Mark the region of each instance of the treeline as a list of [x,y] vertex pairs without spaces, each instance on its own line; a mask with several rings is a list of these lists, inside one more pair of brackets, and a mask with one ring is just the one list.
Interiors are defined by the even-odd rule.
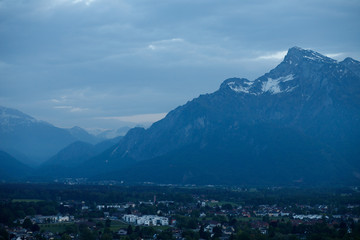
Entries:
[[114,186],[92,185],[74,185],[52,184],[0,184],[0,201],[3,201],[15,199],[37,199],[51,201],[64,201],[69,200],[105,203],[133,202],[141,200],[153,200],[155,195],[158,201],[164,200],[168,200],[187,203],[194,201],[190,191],[183,190],[180,188],[173,188],[150,186]]
[[17,225],[16,220],[25,218],[26,216],[43,215],[55,215],[59,212],[60,208],[58,203],[51,201],[26,202],[17,202],[10,201],[6,202],[0,202],[0,223],[4,224],[8,226],[12,226]]

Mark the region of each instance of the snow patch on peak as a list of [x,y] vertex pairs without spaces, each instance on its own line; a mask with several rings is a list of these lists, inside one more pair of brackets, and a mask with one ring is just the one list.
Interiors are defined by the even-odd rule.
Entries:
[[272,94],[276,94],[281,92],[279,84],[279,81],[275,80],[277,79],[268,78],[268,80],[262,84],[262,91],[265,92],[271,92]]
[[293,74],[289,74],[289,75],[275,79],[276,80],[280,81],[281,82],[285,82],[289,81],[294,80],[294,75]]
[[284,92],[289,92],[293,90],[295,88],[286,88],[286,89],[282,91],[280,85],[280,83],[286,82],[290,81],[294,79],[294,75],[292,74],[285,76],[274,79],[270,78],[266,79],[268,80],[262,83],[262,93],[269,92],[273,94],[277,94],[286,91]]
[[304,58],[314,61],[321,62],[336,62],[336,60],[330,58],[320,54],[311,50],[306,50],[307,55],[304,56]]
[[243,84],[243,86],[233,81],[229,82],[227,84],[231,90],[232,90],[239,93],[240,92],[251,94],[252,94],[249,90],[251,86],[254,83],[249,81],[244,81]]

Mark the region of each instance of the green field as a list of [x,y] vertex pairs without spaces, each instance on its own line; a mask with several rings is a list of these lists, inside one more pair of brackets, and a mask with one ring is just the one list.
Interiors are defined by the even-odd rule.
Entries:
[[73,223],[57,223],[53,224],[40,224],[40,230],[43,230],[47,232],[60,233],[65,232],[66,230],[66,226],[69,226],[75,224]]
[[[116,232],[120,230],[121,229],[127,229],[128,225],[129,224],[123,223],[125,222],[119,221],[114,220],[112,221],[111,222],[110,230],[114,232]],[[105,220],[103,223],[105,224]]]

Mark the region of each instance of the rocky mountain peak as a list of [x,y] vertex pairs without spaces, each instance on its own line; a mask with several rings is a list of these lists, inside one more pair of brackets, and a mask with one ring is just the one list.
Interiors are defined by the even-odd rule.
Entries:
[[0,116],[2,119],[5,118],[20,118],[30,120],[36,121],[35,120],[34,118],[19,111],[15,109],[8,108],[0,106]]
[[328,57],[325,56],[317,52],[311,50],[305,49],[303,49],[299,47],[293,47],[289,49],[287,54],[284,59],[284,62],[291,64],[299,64],[303,62],[312,63],[310,64],[319,63],[336,63],[337,61]]
[[15,109],[8,108],[0,106],[0,127],[4,129],[5,130],[11,130],[12,126],[19,125],[25,125],[33,123],[40,122],[34,118]]
[[242,94],[258,96],[276,95],[281,94],[291,94],[292,96],[294,92],[302,91],[302,95],[310,96],[318,89],[322,89],[327,92],[331,90],[338,80],[344,78],[349,79],[352,77],[345,75],[351,72],[359,76],[360,74],[360,62],[349,58],[340,63],[315,51],[304,49],[298,47],[294,47],[289,49],[287,54],[282,62],[274,69],[253,81],[242,78],[231,78],[224,81],[219,90],[223,90],[227,89],[236,94]]
[[353,64],[360,65],[360,61],[358,61],[350,57],[345,58],[342,62],[342,63],[347,64]]
[[348,57],[346,58],[341,62],[340,63],[341,65],[350,70],[355,74],[358,76],[360,76],[360,61],[355,60],[352,58]]

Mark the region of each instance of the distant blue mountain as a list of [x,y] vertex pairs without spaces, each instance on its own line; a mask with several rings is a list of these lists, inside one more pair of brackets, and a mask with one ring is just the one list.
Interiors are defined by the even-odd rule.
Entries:
[[76,126],[68,129],[65,129],[74,137],[79,141],[82,141],[87,143],[96,144],[103,140],[105,140],[104,139],[88,133],[88,132],[80,127]]
[[76,178],[76,174],[73,170],[84,162],[110,148],[118,143],[122,137],[116,137],[116,138],[105,140],[95,145],[85,142],[77,141],[69,145],[62,149],[57,153],[49,159],[43,163],[41,165],[33,176],[36,178],[37,176],[44,179],[75,176]]
[[111,139],[119,136],[123,136],[132,128],[128,127],[120,127],[122,128],[111,130],[106,130],[102,132],[97,135],[96,136],[101,139]]
[[94,176],[98,179],[115,179],[135,182],[148,181],[163,183],[175,183],[279,185],[306,184],[360,184],[360,91],[359,62],[349,58],[340,63],[314,51],[295,47],[290,49],[282,62],[274,69],[253,81],[241,78],[233,78],[225,80],[216,92],[203,95],[173,110],[163,119],[153,124],[149,129],[137,128],[131,129],[118,145],[85,162],[78,170],[78,176]]
[[46,122],[37,120],[34,118],[17,110],[3,107],[0,106],[0,149],[12,155],[19,160],[29,165],[36,165],[41,163],[48,159],[69,144],[79,140],[91,143],[96,143],[101,140],[92,135],[89,134],[84,130],[78,127],[75,127],[71,129],[65,129],[56,127]]

